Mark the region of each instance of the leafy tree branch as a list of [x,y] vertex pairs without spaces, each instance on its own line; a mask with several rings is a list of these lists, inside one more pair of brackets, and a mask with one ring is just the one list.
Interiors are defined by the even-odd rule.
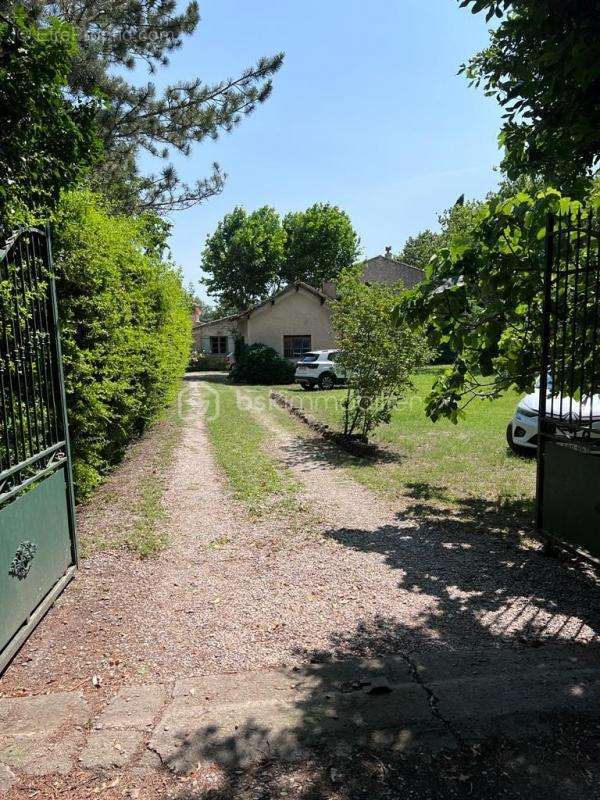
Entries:
[[487,21],[496,20],[496,27],[491,30],[489,46],[472,57],[461,69],[473,85],[482,87],[486,95],[496,97],[503,110],[503,122],[499,139],[506,153],[502,166],[509,178],[515,179],[524,174],[537,177],[573,196],[581,197],[589,188],[590,180],[597,170],[600,151],[600,75],[597,68],[600,58],[600,16],[596,0],[462,0],[459,6],[468,8],[474,13],[485,13]]

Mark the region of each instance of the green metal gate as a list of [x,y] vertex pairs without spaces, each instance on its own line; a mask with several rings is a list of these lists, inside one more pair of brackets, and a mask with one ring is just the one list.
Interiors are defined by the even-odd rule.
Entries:
[[52,270],[51,242],[48,230],[31,228],[18,231],[0,252],[0,672],[2,671],[73,576],[77,562],[74,501],[55,285]]
[[551,541],[600,563],[600,214],[591,208],[549,216],[546,237],[547,259],[545,275],[539,413],[537,511],[537,526]]

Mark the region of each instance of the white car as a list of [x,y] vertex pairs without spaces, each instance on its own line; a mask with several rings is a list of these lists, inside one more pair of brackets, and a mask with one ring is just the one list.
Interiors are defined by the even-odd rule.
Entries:
[[[513,418],[510,422],[507,429],[507,441],[512,450],[519,453],[536,450],[539,430],[539,409],[540,391],[536,383],[536,391],[524,397],[518,404]],[[592,435],[600,437],[600,396],[595,394],[593,398],[583,398],[581,404],[576,400],[558,395],[553,397],[549,391],[546,403],[548,415],[564,422],[571,420],[576,423],[580,418],[584,424],[592,420]]]
[[300,384],[304,390],[311,390],[317,387],[327,390],[345,382],[345,373],[336,362],[336,358],[340,350],[325,350],[311,351],[300,358],[297,364],[295,375],[295,382]]

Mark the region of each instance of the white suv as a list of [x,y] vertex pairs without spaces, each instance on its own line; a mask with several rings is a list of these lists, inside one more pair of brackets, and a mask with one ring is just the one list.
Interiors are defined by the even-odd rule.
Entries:
[[[507,441],[511,449],[517,453],[534,452],[537,448],[539,429],[539,417],[540,391],[538,378],[535,392],[526,396],[519,401],[514,415],[507,428]],[[548,415],[557,421],[564,423],[570,420],[575,423],[575,431],[571,436],[578,438],[577,424],[581,419],[584,424],[589,421],[592,439],[600,438],[600,396],[584,397],[579,401],[560,394],[552,396],[552,383],[549,375],[549,391],[546,402]]]
[[295,376],[295,382],[300,384],[304,390],[308,391],[318,387],[325,390],[332,389],[337,385],[345,382],[345,373],[341,367],[335,363],[340,350],[321,350],[307,353],[298,360]]

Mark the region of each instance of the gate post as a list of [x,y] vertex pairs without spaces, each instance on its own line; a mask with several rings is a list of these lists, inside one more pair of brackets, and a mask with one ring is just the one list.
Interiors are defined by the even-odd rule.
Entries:
[[543,497],[544,475],[544,459],[546,428],[546,414],[548,387],[548,377],[549,355],[551,328],[552,280],[554,261],[555,222],[556,218],[554,214],[549,213],[546,222],[546,252],[544,278],[544,291],[542,319],[541,365],[539,397],[538,420],[537,473],[536,486],[536,527],[539,533],[543,531]]
[[57,379],[61,401],[62,413],[61,417],[62,431],[67,459],[66,463],[67,481],[67,508],[69,523],[73,563],[78,566],[79,562],[78,547],[76,532],[76,517],[72,467],[72,462],[65,388],[62,355],[56,285],[52,252],[50,223],[45,225],[48,268],[50,276],[50,293],[52,320],[52,337],[57,369]]

